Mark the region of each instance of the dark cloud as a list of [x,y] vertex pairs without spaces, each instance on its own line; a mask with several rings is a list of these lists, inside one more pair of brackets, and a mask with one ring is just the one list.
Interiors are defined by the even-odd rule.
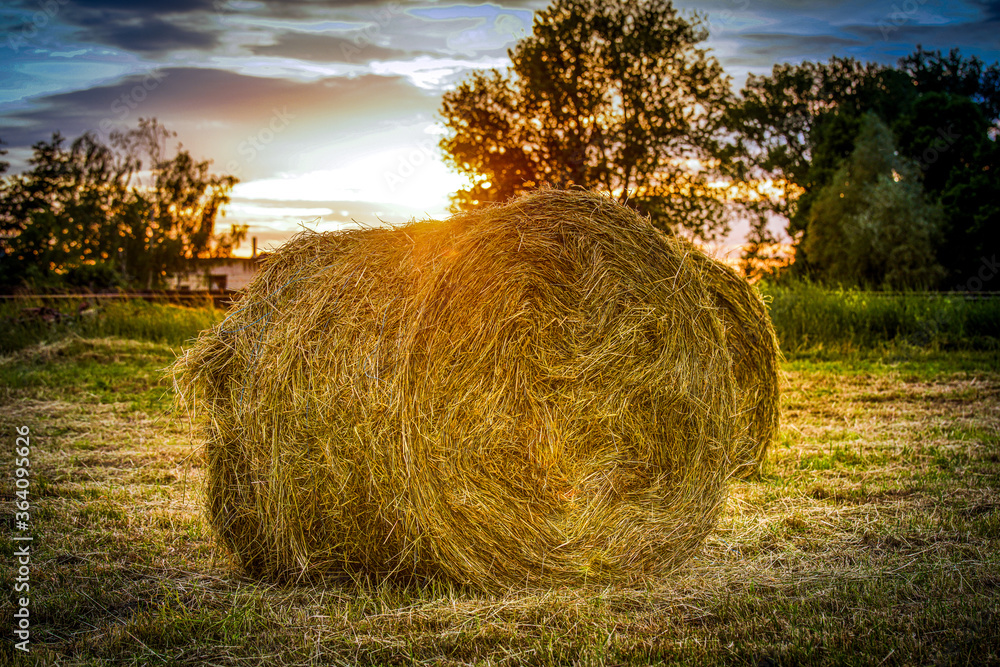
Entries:
[[[334,13],[340,15],[344,12],[359,11],[377,15],[387,13],[401,13],[412,8],[425,8],[429,4],[423,0],[270,0],[243,11],[259,16],[278,18],[314,18],[318,16],[329,16]],[[551,0],[501,0],[490,4],[500,7],[535,10],[547,6]],[[463,2],[459,1],[454,5],[465,5],[474,7],[484,4],[480,1]],[[223,11],[230,11],[228,3],[223,0]]]
[[[256,56],[277,56],[313,62],[357,64],[380,60],[403,60],[430,55],[461,57],[503,56],[525,14],[513,9],[543,5],[543,0],[441,6],[420,0],[325,2],[305,0],[236,4],[229,0],[179,0],[165,5],[144,0],[73,0],[61,5],[55,20],[75,26],[80,36],[148,56],[177,49],[214,49],[228,17],[248,13],[267,18],[297,17],[305,21],[298,31],[294,21],[283,21],[278,28],[262,22],[259,36],[270,37],[273,43],[248,47]],[[397,77],[330,78],[307,83],[277,78],[256,77],[213,69],[166,68],[162,80],[136,76],[82,90],[21,100],[6,116],[12,126],[2,132],[15,145],[29,145],[58,128],[70,137],[101,126],[101,120],[133,126],[139,115],[224,127],[258,123],[261,112],[276,103],[293,104],[305,114],[326,114],[333,119],[367,120],[391,117],[394,111],[409,105],[422,110],[435,109],[440,98]],[[955,6],[954,15],[970,22],[970,11],[986,18],[977,22],[919,23],[928,17],[912,14],[886,25],[894,5],[904,6],[903,0],[887,0],[883,3],[849,0],[820,4],[793,0],[690,0],[677,6],[715,12],[729,12],[725,21],[716,20],[710,43],[729,72],[768,71],[778,62],[826,59],[835,54],[893,64],[917,46],[944,50],[958,45],[966,55],[978,55],[988,62],[997,60],[997,22],[988,18],[1000,15],[1000,0],[970,0]],[[338,21],[357,26],[368,24],[378,29],[353,33],[307,31]],[[948,6],[930,0],[920,4],[921,11],[945,12]],[[33,1],[14,4],[16,18],[33,10]],[[849,16],[854,22],[848,25],[839,23]]]
[[211,0],[179,0],[166,6],[150,2],[130,2],[126,0],[74,0],[58,11],[57,19],[77,29],[74,37],[83,42],[98,43],[136,53],[150,55],[185,49],[209,51],[218,45],[218,31],[213,21],[207,21],[203,18],[213,11]]
[[989,22],[1000,22],[1000,1],[996,0],[973,0],[972,4],[981,8],[985,20]]
[[[166,53],[183,49],[210,51],[218,46],[221,33],[230,28],[228,20],[242,14],[259,18],[313,20],[319,18],[330,19],[334,14],[368,9],[367,15],[359,16],[361,20],[380,16],[375,10],[387,3],[381,2],[355,2],[288,0],[255,3],[242,7],[227,0],[178,0],[170,3],[122,0],[72,0],[59,13],[60,20],[78,29],[75,37],[81,41],[98,43],[145,55]],[[404,3],[397,2],[394,6],[401,7]]]
[[708,43],[739,89],[747,73],[769,73],[774,65],[781,62],[826,61],[832,56],[851,57],[863,61],[894,65],[902,57],[915,51],[917,45],[945,51],[958,47],[965,56],[975,55],[990,63],[995,62],[1000,51],[997,20],[1000,15],[1000,3],[996,0],[967,0],[955,3],[933,0],[839,0],[825,3],[805,2],[801,0],[675,0],[675,5],[684,10],[698,10],[705,13],[710,35]]
[[217,5],[216,0],[172,0],[167,3],[148,0],[73,0],[67,4],[73,7],[81,9],[106,11],[108,10],[147,14],[156,12],[163,13],[180,13],[192,11],[211,9]]
[[834,55],[895,66],[901,58],[914,52],[918,44],[928,50],[940,50],[945,53],[958,46],[965,57],[978,56],[989,64],[997,61],[996,37],[998,25],[983,23],[960,23],[936,25],[920,25],[905,21],[895,23],[886,21],[880,24],[843,26],[837,29],[836,34],[802,35],[782,33],[742,33],[733,38],[734,50],[719,59],[730,72],[735,67],[770,69],[775,62],[825,61]]
[[[221,35],[231,28],[239,16],[295,22],[340,21],[385,27],[392,23],[409,17],[407,11],[427,8],[422,0],[279,0],[241,4],[226,0],[182,0],[166,3],[143,0],[61,0],[54,19],[77,29],[74,37],[80,41],[101,44],[148,56],[184,49],[211,51],[219,44]],[[469,4],[470,16],[486,8],[491,11],[536,9],[545,5],[546,0],[503,0],[502,4]],[[276,45],[275,54],[284,48],[300,52],[311,36],[303,35],[292,40],[286,45]],[[28,15],[39,8],[29,1],[10,3],[15,12]],[[460,5],[440,9],[461,13]]]
[[232,124],[259,118],[261,110],[277,105],[289,107],[309,115],[322,114],[332,119],[351,116],[360,111],[375,119],[380,115],[374,108],[387,101],[424,105],[437,98],[411,85],[403,78],[386,76],[332,77],[310,82],[300,82],[279,78],[255,77],[222,70],[194,68],[169,68],[144,75],[132,75],[113,83],[71,92],[44,96],[30,101],[32,106],[5,114],[12,126],[7,133],[13,144],[27,144],[26,137],[37,138],[57,128],[68,134],[99,128],[102,120],[123,121],[142,116],[199,118],[205,123],[216,121]]
[[355,37],[349,37],[330,35],[286,32],[278,36],[275,44],[253,47],[252,52],[257,55],[284,57],[317,62],[340,62],[352,64],[363,64],[374,60],[407,59],[427,52],[414,52],[401,49],[387,48],[370,43],[362,32]]
[[[766,17],[772,19],[792,19],[804,17],[823,17],[837,19],[841,17],[864,13],[873,7],[871,0],[834,0],[827,2],[809,2],[802,0],[675,0],[673,5],[688,14],[692,11],[712,15],[722,12],[745,17]],[[890,11],[891,2],[902,2],[906,0],[885,0],[886,11]]]
[[862,45],[862,41],[852,38],[829,35],[806,35],[775,33],[742,33],[739,38],[744,42],[741,49],[742,53],[754,55],[765,55],[773,62],[817,54],[835,53],[841,51],[846,47],[852,47]]
[[140,54],[155,54],[184,49],[210,50],[218,45],[218,39],[216,33],[187,28],[153,17],[135,17],[130,15],[119,18],[109,18],[105,13],[98,16],[84,15],[75,17],[74,24],[82,30],[78,36],[87,41],[93,41]]
[[[750,33],[739,35],[738,50],[736,55],[719,58],[724,67],[729,72],[741,67],[770,71],[774,64],[779,62],[826,61],[834,56],[855,57],[861,60],[880,60],[868,57],[871,52],[869,40],[852,35],[802,35],[783,33]],[[894,63],[898,56],[893,56],[888,59]]]
[[948,52],[953,48],[959,48],[964,55],[977,55],[988,62],[996,62],[1000,41],[997,36],[1000,25],[995,21],[991,22],[958,23],[942,25],[919,25],[903,22],[897,24],[889,22],[874,26],[855,26],[850,29],[870,45],[871,60],[888,62],[881,54],[892,54],[904,49],[906,53],[913,52],[918,43],[926,49]]

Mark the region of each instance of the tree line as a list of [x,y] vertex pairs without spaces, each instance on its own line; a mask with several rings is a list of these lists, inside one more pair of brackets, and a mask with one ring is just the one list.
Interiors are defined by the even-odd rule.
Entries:
[[[703,45],[709,30],[704,15],[680,13],[669,0],[558,0],[535,15],[533,31],[509,51],[511,67],[477,72],[443,95],[440,113],[446,132],[440,143],[445,161],[469,182],[451,197],[454,211],[476,209],[538,187],[582,187],[603,191],[643,213],[664,231],[711,243],[728,233],[731,221],[743,216],[751,230],[740,262],[748,276],[803,277],[828,284],[883,289],[968,289],[982,265],[994,266],[1000,238],[1000,148],[1000,66],[960,54],[917,49],[892,66],[834,57],[826,62],[776,65],[769,75],[750,75],[737,95],[716,57]],[[234,226],[224,235],[215,229],[236,177],[211,174],[209,161],[198,161],[180,146],[170,155],[165,144],[174,135],[153,119],[143,119],[135,130],[112,133],[107,144],[88,133],[68,144],[61,134],[35,145],[29,171],[0,180],[0,288],[29,284],[160,286],[192,258],[227,256],[246,235],[246,227]],[[790,257],[771,230],[780,220],[792,242]]]
[[[163,288],[172,274],[186,271],[191,258],[226,257],[246,237],[247,227],[234,224],[226,234],[215,229],[237,178],[211,173],[209,161],[196,159],[180,145],[171,150],[167,143],[176,135],[154,119],[140,119],[136,129],[112,132],[107,143],[89,132],[70,142],[56,132],[49,141],[35,143],[28,170],[0,181],[0,289],[103,288],[115,287]],[[0,174],[7,170],[8,163],[0,163]]]
[[602,189],[650,217],[663,230],[710,242],[729,232],[729,220],[744,215],[752,229],[741,262],[750,276],[774,272],[778,239],[768,229],[775,219],[782,220],[794,247],[793,260],[781,273],[837,285],[894,289],[963,288],[981,265],[992,261],[1000,239],[1000,186],[997,139],[1000,128],[1000,68],[954,50],[947,54],[918,47],[894,67],[835,57],[824,63],[777,64],[770,75],[750,75],[738,95],[717,61],[702,45],[709,35],[704,16],[680,14],[669,0],[559,0],[536,14],[533,32],[510,50],[511,68],[477,73],[444,95],[441,113],[448,132],[440,142],[447,162],[470,180],[452,199],[456,210],[475,208],[544,184]]

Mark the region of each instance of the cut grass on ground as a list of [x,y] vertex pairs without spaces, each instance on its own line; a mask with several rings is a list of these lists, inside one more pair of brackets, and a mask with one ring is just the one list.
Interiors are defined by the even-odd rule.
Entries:
[[[74,339],[26,348],[0,359],[0,426],[8,441],[0,470],[11,481],[15,426],[30,426],[32,451],[31,655],[21,657],[25,664],[403,664],[418,662],[441,664],[868,664],[875,665],[1000,663],[1000,377],[993,357],[987,353],[910,354],[903,357],[802,355],[786,361],[781,435],[759,478],[734,484],[725,517],[696,561],[676,577],[639,589],[568,589],[488,595],[447,586],[331,582],[273,587],[239,577],[215,547],[200,510],[202,472],[188,424],[168,411],[171,390],[158,372],[175,358],[167,345],[110,339]],[[3,510],[13,513],[10,482],[4,486]],[[0,558],[13,562],[13,543],[4,540]],[[0,663],[15,654],[7,631]],[[13,589],[12,569],[3,568],[2,586]]]

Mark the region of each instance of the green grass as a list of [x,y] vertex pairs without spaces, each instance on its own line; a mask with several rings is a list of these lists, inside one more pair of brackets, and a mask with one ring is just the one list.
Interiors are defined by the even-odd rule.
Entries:
[[[74,315],[78,302],[66,301],[45,302],[38,300],[6,300],[0,304],[0,354],[5,354],[39,343],[50,343],[73,336],[90,338],[113,337],[178,345],[196,336],[202,330],[210,327],[224,317],[224,311],[207,305],[202,307],[186,307],[164,303],[150,303],[140,300],[100,300],[91,310],[80,315]],[[57,323],[49,323],[25,315],[24,309],[44,305],[73,316]]]
[[[908,351],[905,360],[871,352],[791,354],[783,365],[782,430],[759,478],[733,484],[726,512],[698,558],[676,576],[637,588],[521,590],[489,595],[436,582],[418,584],[336,581],[275,587],[241,577],[214,542],[201,512],[202,464],[196,455],[197,437],[184,419],[168,412],[173,395],[159,371],[175,358],[172,344],[70,336],[56,342],[32,345],[0,358],[0,430],[12,448],[14,426],[31,427],[34,555],[31,576],[32,654],[18,657],[25,664],[446,664],[622,665],[627,664],[841,665],[1000,664],[1000,377],[988,351]],[[7,637],[0,647],[0,663],[7,664],[15,653]],[[0,471],[10,481],[13,461],[8,447]],[[0,558],[11,563],[13,544],[0,540]],[[13,574],[0,568],[0,585],[10,592]],[[2,510],[12,512],[10,485],[6,485]]]
[[1000,350],[1000,298],[974,300],[952,295],[894,294],[888,295],[856,290],[829,290],[806,282],[788,286],[762,285],[782,350],[788,353],[803,351],[840,353],[862,350],[893,351],[913,349],[922,350]]
[[[948,359],[947,351],[958,350],[980,352],[969,364],[991,363],[1000,369],[1000,299],[971,300],[945,294],[934,296],[897,294],[889,295],[853,290],[829,290],[805,282],[789,286],[761,285],[785,356],[820,360],[869,359],[889,364],[908,361],[924,366],[937,358]],[[74,334],[84,337],[117,337],[179,345],[220,320],[225,312],[211,307],[193,308],[139,301],[102,301],[92,313],[72,318],[60,324],[24,320],[22,308],[43,305],[40,301],[7,301],[0,304],[0,355],[41,342],[52,342]],[[63,311],[74,311],[76,303],[63,302]]]

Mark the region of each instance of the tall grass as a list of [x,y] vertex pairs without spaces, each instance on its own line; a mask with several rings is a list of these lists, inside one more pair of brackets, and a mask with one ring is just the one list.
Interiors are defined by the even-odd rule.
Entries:
[[[199,307],[187,307],[164,303],[150,303],[142,300],[102,301],[91,311],[65,318],[58,322],[46,322],[25,312],[26,309],[45,305],[56,308],[60,306],[36,300],[11,301],[0,304],[0,354],[5,354],[36,343],[51,342],[74,334],[87,338],[112,337],[179,345],[197,336],[200,331],[210,327],[224,316],[224,310],[213,308],[210,301]],[[76,312],[62,304],[62,312]]]
[[[789,353],[823,350],[834,352],[905,346],[934,350],[1000,350],[1000,298],[970,299],[960,295],[888,294],[855,290],[832,290],[808,283],[781,285],[761,284],[783,352]],[[75,333],[83,337],[116,337],[180,345],[223,318],[225,310],[212,308],[208,300],[202,308],[136,301],[102,301],[94,313],[69,318],[61,323],[49,323],[24,317],[21,309],[42,305],[42,302],[22,301],[0,303],[0,355],[40,342],[49,342]],[[63,311],[73,311],[64,304]]]
[[850,350],[876,349],[890,345],[904,345],[933,349],[1000,350],[1000,298],[971,299],[962,295],[903,293],[890,294],[856,290],[831,290],[807,282],[785,286],[761,285],[782,349],[787,352],[821,349]]

